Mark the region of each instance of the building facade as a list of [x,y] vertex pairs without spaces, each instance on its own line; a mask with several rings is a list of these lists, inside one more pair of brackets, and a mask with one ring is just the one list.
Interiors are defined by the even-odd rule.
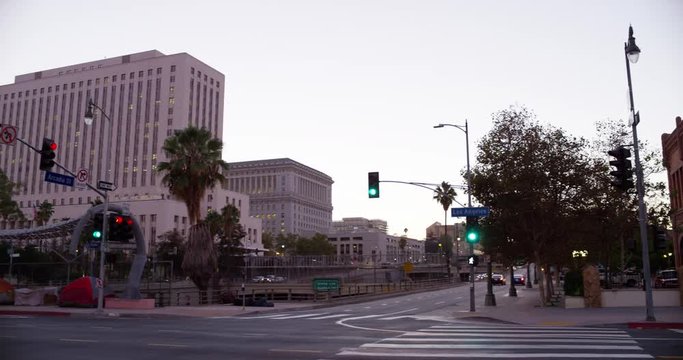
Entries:
[[[118,187],[108,195],[110,202],[128,206],[142,227],[148,243],[153,244],[158,236],[175,228],[183,235],[189,226],[185,205],[171,196],[161,182],[163,174],[156,172],[157,163],[167,160],[161,149],[167,137],[191,125],[207,129],[217,138],[222,138],[225,83],[223,74],[186,53],[169,55],[153,50],[15,76],[15,83],[0,86],[0,123],[17,129],[17,137],[39,149],[44,137],[57,142],[56,162],[91,184],[107,179]],[[76,186],[64,186],[44,181],[45,172],[39,170],[39,153],[18,142],[11,146],[0,146],[0,166],[12,182],[23,185],[14,197],[28,220],[24,222],[10,220],[0,222],[0,229],[29,227],[35,224],[34,217],[35,207],[46,200],[54,206],[52,222],[80,217],[100,195],[76,181]],[[248,196],[228,191],[219,187],[207,193],[202,211],[220,210],[227,202],[238,204],[242,214],[249,214]],[[253,246],[260,244],[260,221],[243,216],[242,223],[254,241]],[[90,98],[104,113],[96,112],[92,125],[86,126],[83,119]],[[66,173],[56,165],[51,172]],[[104,163],[108,152],[111,160],[109,164]]]
[[[364,263],[389,263],[420,262],[424,260],[425,250],[423,241],[402,236],[386,235],[386,221],[380,220],[372,220],[355,218],[345,218],[340,222],[335,220],[335,226],[327,236],[330,243],[335,246],[336,254],[341,257]],[[378,230],[376,223],[384,224],[384,231]],[[401,246],[402,240],[405,241],[405,245]],[[363,222],[367,226],[362,226]]]
[[359,229],[363,229],[370,232],[376,232],[387,233],[387,223],[385,220],[375,219],[369,219],[358,217],[351,218],[344,218],[340,221],[332,221],[332,232],[350,232],[355,231]]
[[262,221],[263,232],[268,232],[275,236],[279,234],[294,234],[306,237],[310,237],[318,233],[325,234],[330,231],[332,214],[332,187],[333,181],[331,177],[319,171],[287,158],[272,159],[229,163],[228,180],[224,186],[228,190],[249,195],[250,201],[250,211],[249,215]]
[[667,171],[669,192],[670,196],[671,220],[673,227],[673,235],[674,263],[670,265],[674,265],[677,269],[683,266],[683,261],[681,253],[683,246],[683,121],[679,115],[675,120],[676,125],[674,131],[669,134],[662,134],[662,149],[664,160],[664,165]]

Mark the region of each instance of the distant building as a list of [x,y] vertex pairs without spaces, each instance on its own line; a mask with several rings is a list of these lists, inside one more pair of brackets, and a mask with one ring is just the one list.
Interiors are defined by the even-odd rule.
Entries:
[[429,240],[439,240],[447,229],[447,235],[454,241],[453,254],[460,256],[469,254],[468,246],[464,239],[465,225],[459,221],[454,224],[445,226],[437,222],[436,222],[426,228],[426,238]]
[[[148,243],[152,246],[159,235],[174,229],[185,235],[189,225],[185,204],[171,196],[167,187],[161,184],[162,175],[156,171],[157,163],[168,160],[161,149],[166,138],[191,125],[209,130],[214,137],[222,139],[225,78],[223,74],[186,53],[167,55],[153,49],[145,52],[113,57],[15,76],[15,83],[0,86],[0,123],[15,127],[19,138],[40,149],[43,137],[53,139],[58,145],[55,161],[76,174],[85,174],[88,183],[93,184],[106,178],[118,188],[109,193],[110,203],[128,206],[139,222]],[[81,217],[100,195],[82,186],[63,186],[44,181],[45,173],[39,170],[39,154],[23,144],[18,143],[13,146],[0,145],[0,167],[10,180],[24,185],[14,197],[28,221],[0,220],[0,229],[27,228],[36,225],[34,211],[37,204],[47,201],[55,207],[51,222]],[[249,218],[249,201],[246,195],[217,188],[206,193],[201,206],[202,216],[212,210],[219,210],[228,203],[235,204],[243,214],[241,220],[248,235],[244,245],[250,248],[261,248],[261,220]],[[96,112],[93,124],[87,127],[83,120],[89,98],[102,108],[109,119]],[[109,164],[104,164],[107,152],[112,156]],[[65,173],[55,165],[52,172]]]
[[365,218],[357,217],[351,218],[343,218],[342,221],[333,221],[332,223],[334,232],[340,232],[345,231],[350,232],[355,231],[362,230],[370,232],[376,232],[387,233],[387,222],[384,220],[374,219],[370,220]]
[[661,137],[662,143],[663,161],[667,171],[669,192],[670,196],[671,220],[673,227],[673,239],[674,263],[669,265],[678,269],[683,265],[682,253],[683,245],[683,213],[683,121],[679,115],[675,120],[676,124],[674,131],[670,134],[664,133]]
[[228,190],[249,195],[250,201],[250,211],[249,215],[262,221],[264,232],[268,232],[274,235],[290,233],[306,237],[311,237],[317,233],[326,234],[331,229],[332,207],[332,178],[324,173],[287,158],[274,159],[249,161],[229,163],[228,180],[224,187]]
[[[345,218],[341,221],[336,221],[332,231],[327,234],[329,242],[335,246],[337,255],[368,263],[392,263],[409,261],[417,262],[422,260],[425,253],[423,241],[400,236],[386,235],[386,221],[380,220],[371,220],[355,218]],[[401,248],[401,238],[405,238],[406,242],[405,246]]]

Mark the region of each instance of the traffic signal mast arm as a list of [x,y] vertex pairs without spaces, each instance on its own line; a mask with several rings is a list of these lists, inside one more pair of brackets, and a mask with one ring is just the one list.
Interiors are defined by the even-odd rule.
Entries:
[[[412,185],[428,189],[434,192],[439,185],[439,184],[426,183],[418,182],[407,182],[403,181],[385,180],[381,180],[377,182],[388,183],[395,183]],[[463,185],[452,185],[452,187],[456,187],[459,188],[464,189],[467,187]],[[466,207],[455,199],[453,201],[459,205],[463,207]]]
[[[63,170],[70,175],[76,178],[76,174],[63,166],[55,160],[52,161],[54,161],[54,165]],[[41,150],[29,144],[22,139],[17,137],[16,140],[21,143],[27,146],[34,151],[40,154],[41,154]],[[84,184],[90,189],[94,191],[101,196],[104,197],[104,193],[99,190],[88,183]]]

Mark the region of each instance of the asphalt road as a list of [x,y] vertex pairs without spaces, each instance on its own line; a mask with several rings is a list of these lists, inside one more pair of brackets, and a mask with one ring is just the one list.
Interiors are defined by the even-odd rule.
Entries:
[[[312,310],[235,317],[152,319],[141,318],[13,317],[0,317],[0,358],[9,360],[18,359],[88,359],[375,359],[454,358],[483,358],[528,357],[545,358],[570,353],[593,354],[597,358],[652,358],[651,354],[661,354],[675,360],[682,353],[683,334],[667,330],[650,331],[609,328],[560,328],[534,327],[511,324],[453,322],[449,312],[469,310],[469,289],[467,285],[461,287]],[[497,297],[508,293],[508,286],[494,288]],[[485,294],[484,283],[478,283],[477,296]]]

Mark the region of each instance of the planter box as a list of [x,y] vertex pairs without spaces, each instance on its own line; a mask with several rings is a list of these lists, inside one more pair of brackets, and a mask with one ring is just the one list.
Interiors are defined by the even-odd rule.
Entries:
[[[622,289],[618,290],[602,290],[602,301],[603,307],[622,307],[645,306],[645,292],[640,289]],[[679,288],[674,289],[657,289],[653,290],[653,306],[681,306]]]
[[110,298],[105,298],[105,308],[116,309],[155,309],[155,299],[132,299]]
[[584,297],[580,296],[565,296],[564,299],[564,308],[585,308]]

